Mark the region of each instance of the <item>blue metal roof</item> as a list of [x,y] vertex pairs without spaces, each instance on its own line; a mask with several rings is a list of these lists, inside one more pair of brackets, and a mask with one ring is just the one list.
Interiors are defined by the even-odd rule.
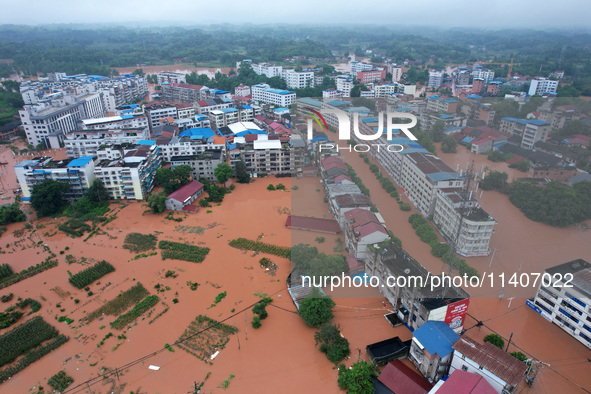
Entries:
[[469,143],[468,144],[472,142],[473,140],[473,138],[471,137],[464,137],[461,141],[465,143]]
[[151,146],[156,144],[156,141],[152,140],[141,140],[137,142],[137,145],[147,145]]
[[413,332],[413,335],[420,343],[431,355],[438,354],[440,358],[444,358],[453,351],[452,347],[459,338],[459,335],[454,332],[444,321],[428,321]]
[[322,107],[322,102],[319,101],[311,98],[303,97],[305,98],[300,98],[296,100],[296,102],[312,106],[317,107]]
[[455,117],[453,115],[441,114],[440,117],[442,119],[447,119]]
[[296,92],[284,90],[280,89],[268,88],[269,89],[265,89],[265,91],[272,93],[284,95],[295,93]]
[[347,106],[351,105],[349,102],[340,100],[336,100],[328,102],[329,105],[336,106],[336,107],[341,106]]
[[73,160],[66,166],[68,167],[83,167],[87,165],[93,158],[93,156],[82,156],[84,157],[80,157]]
[[362,122],[367,123],[374,122],[378,122],[379,120],[379,118],[377,117],[370,117],[368,118],[362,119]]
[[201,136],[205,138],[208,138],[215,135],[215,132],[210,128],[193,128],[182,131],[179,135],[180,137],[189,136]]
[[329,141],[329,139],[325,136],[317,136],[313,138],[312,138],[311,142],[324,141]]
[[477,94],[472,94],[465,97],[470,98],[480,98],[483,96],[475,95]]
[[14,167],[24,167],[38,164],[39,162],[39,160],[25,160],[15,165]]
[[456,180],[463,179],[458,173],[452,172],[435,172],[437,173],[426,174],[427,177],[436,182],[439,181],[452,180]]

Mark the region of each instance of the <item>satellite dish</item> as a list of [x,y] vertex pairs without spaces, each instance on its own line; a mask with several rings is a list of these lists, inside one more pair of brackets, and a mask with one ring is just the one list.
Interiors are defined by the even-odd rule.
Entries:
[[404,271],[404,273],[408,275],[409,273],[410,275],[410,269],[406,268]]

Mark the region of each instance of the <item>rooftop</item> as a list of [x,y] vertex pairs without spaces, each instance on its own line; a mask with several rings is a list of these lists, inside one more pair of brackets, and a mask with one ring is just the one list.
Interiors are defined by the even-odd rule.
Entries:
[[432,355],[436,354],[443,359],[453,351],[452,346],[460,337],[450,328],[448,324],[443,321],[428,321],[413,332],[413,335],[424,348]]
[[166,198],[173,199],[183,203],[196,193],[203,188],[203,184],[197,181],[193,180],[179,189],[172,193]]

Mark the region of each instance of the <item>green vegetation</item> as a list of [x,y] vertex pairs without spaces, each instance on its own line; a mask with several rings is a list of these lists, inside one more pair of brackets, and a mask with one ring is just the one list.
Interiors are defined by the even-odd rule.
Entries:
[[323,236],[320,237],[316,237],[316,242],[320,243],[324,243],[325,241],[325,237],[321,237]]
[[499,150],[495,150],[493,151],[488,153],[488,160],[495,162],[504,162],[514,157],[516,155],[513,153],[508,153],[502,154]]
[[158,303],[159,299],[157,295],[152,295],[147,297],[135,305],[132,310],[126,313],[121,315],[114,321],[110,324],[112,328],[117,329],[123,329],[130,323],[152,307]]
[[226,297],[227,293],[226,291],[220,293],[215,297],[214,301],[210,307],[212,308],[218,304],[220,302]]
[[164,212],[165,208],[165,202],[167,198],[167,194],[160,192],[156,192],[147,197],[147,205],[150,210],[155,214]]
[[503,349],[505,343],[502,337],[497,334],[487,334],[482,341],[490,343],[500,349]]
[[318,327],[326,323],[331,321],[334,316],[332,309],[336,304],[329,296],[323,296],[317,288],[313,288],[311,292],[305,298],[300,301],[298,314],[303,318],[305,324],[311,327]]
[[155,249],[156,247],[157,237],[152,234],[143,234],[134,232],[126,235],[123,246],[124,249],[127,249],[135,253],[139,253]]
[[276,190],[275,189],[275,186],[273,184],[269,184],[267,187],[267,190],[272,191]]
[[[237,328],[233,326],[221,323],[204,315],[199,315],[190,324],[178,340],[177,346],[191,354],[209,363],[209,357],[217,350],[223,349],[229,340],[229,336],[237,332]],[[194,334],[199,333],[199,335]]]
[[314,335],[316,345],[321,352],[326,354],[328,360],[335,364],[337,364],[350,354],[349,342],[346,338],[342,337],[338,326],[330,323],[326,323],[321,325]]
[[4,264],[0,264],[0,280],[2,280],[8,277],[10,277],[14,273],[11,266],[9,264],[5,263]]
[[261,327],[261,321],[267,318],[268,314],[266,310],[266,306],[273,301],[271,297],[264,297],[252,308],[253,316],[253,320],[251,323],[252,327],[256,329]]
[[103,276],[116,270],[111,264],[104,260],[97,263],[91,267],[85,269],[76,274],[72,275],[69,279],[69,282],[77,288],[80,289],[85,287],[89,285]]
[[[0,126],[4,125],[13,121],[15,115],[18,115],[18,111],[23,107],[24,103],[19,89],[21,83],[11,80],[8,80],[0,82],[0,108],[4,109],[0,113]],[[0,78],[4,75],[7,77],[7,69],[8,65],[2,65],[0,68]]]
[[[47,323],[39,316],[37,316],[13,329],[0,337],[0,347],[3,351],[0,354],[0,367],[9,363],[15,360],[18,356],[23,355],[17,362],[0,371],[0,383],[4,382],[47,354],[56,349],[63,344],[67,342],[69,338],[63,335],[59,335],[56,329]],[[50,342],[42,343],[49,340]]]
[[250,176],[247,170],[247,169],[246,165],[242,159],[240,159],[235,165],[235,174],[238,183],[246,184],[250,182]]
[[233,373],[231,373],[228,378],[223,381],[221,386],[224,390],[229,387],[229,385],[231,381],[235,376]]
[[63,183],[52,180],[46,180],[33,186],[31,193],[30,205],[37,212],[38,217],[49,216],[55,214],[61,211],[65,203],[63,196],[65,192],[69,190],[69,186],[67,183]]
[[66,390],[68,386],[69,386],[73,383],[74,379],[67,375],[65,371],[61,371],[51,377],[48,381],[49,386],[50,386],[55,390],[62,392]]
[[35,275],[58,265],[58,261],[46,259],[45,261],[36,265],[23,270],[18,273],[14,273],[7,277],[0,279],[0,289],[7,287],[20,281]]
[[507,174],[493,171],[489,173],[481,183],[481,187],[485,190],[498,190],[508,195],[511,202],[523,212],[525,216],[532,220],[542,222],[553,226],[564,227],[591,218],[591,182],[578,182],[571,187],[554,181],[542,186],[537,185],[528,180],[514,180],[511,184],[507,184]]
[[144,288],[142,284],[138,282],[138,283],[126,291],[121,293],[114,298],[103,305],[101,307],[86,315],[82,320],[89,323],[95,319],[101,317],[103,314],[111,316],[119,315],[133,305],[137,303],[150,293]]
[[234,175],[234,171],[231,166],[227,163],[223,162],[225,163],[222,163],[218,164],[214,170],[214,175],[218,181],[220,183],[225,185],[226,182]]
[[280,257],[289,258],[291,257],[291,249],[287,247],[283,247],[265,243],[257,241],[253,241],[248,239],[242,238],[238,238],[230,241],[229,245],[235,248],[242,249],[251,250],[255,252],[258,252],[275,255]]
[[515,163],[509,165],[510,168],[514,168],[522,172],[526,172],[528,171],[530,167],[530,163],[528,160],[524,159],[523,159],[521,160],[520,160]]
[[174,259],[198,263],[202,262],[210,251],[210,249],[206,247],[200,247],[176,242],[161,240],[158,245],[161,250],[162,248],[161,255],[163,260],[168,259]]
[[350,176],[353,182],[358,186],[362,193],[368,196],[370,195],[369,190],[363,183],[361,179],[357,176],[356,172],[353,169],[349,164],[345,163],[347,167]]
[[526,362],[527,360],[527,356],[521,352],[519,351],[515,351],[510,353],[511,355],[521,361]]
[[442,152],[447,153],[456,153],[457,142],[456,141],[454,137],[450,135],[446,135],[442,140],[441,148]]
[[21,211],[19,201],[9,205],[4,205],[0,207],[0,225],[4,225],[18,222],[22,222],[26,220],[26,215]]
[[347,393],[352,394],[371,394],[375,392],[372,378],[379,376],[379,371],[374,365],[363,360],[360,360],[353,364],[350,369],[342,364],[339,366],[338,379],[338,385],[343,390],[347,390]]
[[[312,277],[338,275],[348,271],[349,267],[344,256],[339,254],[332,255],[328,255],[324,253],[320,253],[317,248],[302,244],[298,244],[291,249],[291,258],[293,265],[292,277],[298,277],[305,275]],[[340,246],[343,247],[341,242]]]
[[169,168],[159,168],[156,172],[154,180],[156,184],[163,187],[165,196],[166,196],[177,190],[186,184],[190,182],[192,169],[189,165],[180,165],[173,169]]

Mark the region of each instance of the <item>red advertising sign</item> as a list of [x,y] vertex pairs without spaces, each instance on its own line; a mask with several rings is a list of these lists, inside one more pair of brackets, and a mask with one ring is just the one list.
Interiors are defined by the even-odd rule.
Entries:
[[446,314],[445,319],[445,323],[449,325],[453,330],[462,330],[464,322],[467,312],[469,303],[469,299],[465,299],[448,305]]

